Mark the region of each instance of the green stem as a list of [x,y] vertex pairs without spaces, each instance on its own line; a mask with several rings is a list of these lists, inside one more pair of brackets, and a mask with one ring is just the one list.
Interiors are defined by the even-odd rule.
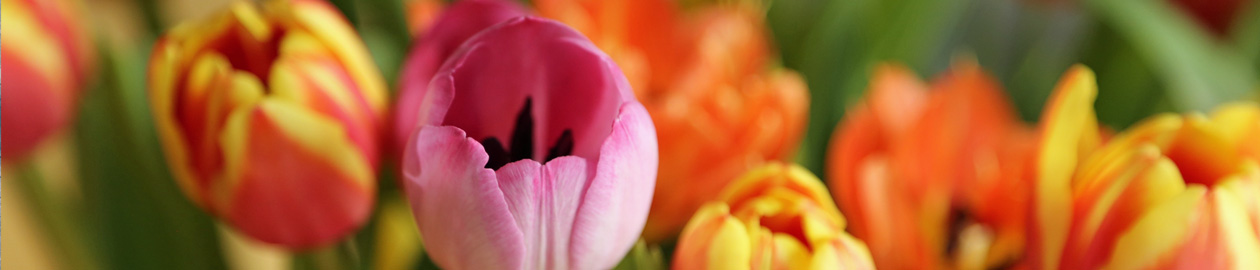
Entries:
[[293,266],[293,270],[336,270],[359,269],[359,260],[360,260],[355,241],[349,238],[334,246],[326,247],[299,253],[294,255]]
[[66,206],[61,204],[49,191],[45,184],[45,180],[32,161],[26,160],[17,165],[17,172],[19,176],[19,181],[15,181],[19,191],[23,193],[39,222],[44,225],[44,231],[57,249],[64,255],[60,260],[71,269],[92,269],[86,244],[87,240],[75,226],[74,217]]
[[142,18],[143,18],[145,25],[151,37],[156,37],[161,35],[164,29],[162,21],[159,12],[159,7],[156,1],[152,0],[135,0],[136,4],[140,9]]

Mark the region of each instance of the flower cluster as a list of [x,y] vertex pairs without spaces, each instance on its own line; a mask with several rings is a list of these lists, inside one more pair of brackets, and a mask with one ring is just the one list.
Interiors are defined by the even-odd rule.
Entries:
[[[3,84],[9,98],[3,105],[5,172],[18,171],[19,203],[19,229],[43,226],[73,268],[157,268],[92,253],[145,242],[125,233],[161,228],[156,237],[188,233],[216,267],[266,268],[252,263],[420,269],[415,260],[446,269],[938,269],[1260,269],[1260,106],[1238,96],[1198,96],[1130,125],[1105,122],[1100,86],[1115,87],[1082,64],[1066,68],[1044,101],[1040,117],[1021,118],[1014,100],[1042,104],[1007,81],[1028,75],[1001,77],[988,57],[962,57],[923,80],[924,66],[884,62],[889,55],[914,59],[895,48],[854,55],[863,60],[847,74],[811,71],[813,54],[778,55],[778,41],[831,39],[825,28],[783,31],[767,14],[818,7],[816,3],[753,1],[599,0],[328,1],[324,0],[229,1],[222,10],[168,27],[148,13],[152,45],[128,63],[109,45],[92,48],[83,12],[75,0],[3,0]],[[114,176],[131,169],[161,181],[112,182],[118,178],[88,176],[79,197],[77,183],[46,183],[40,173],[61,165],[36,159],[75,157],[71,144],[98,158],[83,160],[85,171]],[[140,206],[151,201],[162,215],[193,214],[162,228],[133,218],[128,207],[93,207],[94,203]],[[1168,12],[1125,1],[1086,3],[1094,9],[1140,9],[1110,17],[1128,31],[1142,15]],[[1213,11],[1176,0],[1223,41],[1240,35]],[[121,134],[64,136],[80,142],[45,143],[76,128],[106,130],[100,119],[124,121]],[[827,7],[848,15],[909,5],[845,3]],[[825,128],[806,133],[811,87],[823,119]],[[836,50],[864,50],[903,40],[896,36],[873,44],[847,41]],[[1191,75],[1174,78],[1178,86],[1211,88],[1216,83]],[[859,79],[842,83],[855,94],[832,95],[834,81],[819,75]],[[1192,53],[1162,60],[1196,66],[1169,70],[1199,71]],[[1191,42],[1143,48],[1158,52],[1211,45]],[[838,37],[882,36],[864,25]],[[399,9],[384,15],[354,8],[370,5]],[[130,62],[148,69],[123,80]],[[1235,80],[1220,85],[1252,85],[1255,81]],[[1211,111],[1172,111],[1215,106]],[[74,171],[50,179],[76,178]]]

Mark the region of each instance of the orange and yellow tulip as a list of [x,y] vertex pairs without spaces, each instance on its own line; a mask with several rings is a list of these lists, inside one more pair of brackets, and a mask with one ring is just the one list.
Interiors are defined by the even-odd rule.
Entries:
[[84,17],[77,10],[77,2],[62,0],[2,0],[0,11],[5,22],[1,26],[4,37],[0,44],[0,65],[5,69],[0,82],[4,87],[3,111],[4,139],[0,146],[7,161],[21,160],[48,137],[60,131],[69,124],[74,114],[76,105],[92,64],[92,47],[79,20]]
[[1106,141],[1098,131],[1092,103],[1097,91],[1093,73],[1081,65],[1068,71],[1058,86],[1044,114],[1036,163],[1035,217],[1031,223],[1032,249],[1029,259],[1030,269],[1260,269],[1260,164],[1256,149],[1260,146],[1260,107],[1252,103],[1225,104],[1210,116],[1194,113],[1182,115],[1164,114],[1154,116]]
[[660,168],[653,203],[643,237],[652,242],[668,239],[676,234],[701,205],[714,199],[720,190],[746,170],[767,162],[787,160],[792,157],[804,130],[808,101],[807,87],[801,77],[792,71],[770,66],[774,54],[762,16],[763,12],[750,4],[708,5],[684,12],[674,1],[660,0],[539,0],[534,2],[543,16],[554,18],[579,30],[613,58],[626,74],[638,97],[649,111],[656,126],[660,145]]
[[972,62],[960,62],[930,85],[925,85],[910,71],[898,65],[884,64],[876,68],[865,100],[850,110],[833,135],[828,156],[828,176],[832,192],[851,224],[852,232],[869,245],[877,266],[882,269],[986,269],[1012,264],[1022,255],[1027,204],[1028,184],[1024,169],[1032,152],[1032,131],[1019,121],[997,82]]
[[845,232],[845,220],[836,207],[821,181],[811,173],[800,166],[770,163],[750,171],[721,192],[718,200],[704,205],[685,227],[674,256],[673,269],[875,269],[865,244]]
[[329,244],[358,229],[370,214],[376,193],[375,177],[379,139],[387,106],[385,83],[354,30],[330,3],[314,0],[268,1],[261,9],[248,2],[235,2],[228,10],[208,20],[182,24],[169,31],[155,46],[149,68],[150,102],[168,164],[185,194],[196,204],[252,238],[292,248],[309,248]]

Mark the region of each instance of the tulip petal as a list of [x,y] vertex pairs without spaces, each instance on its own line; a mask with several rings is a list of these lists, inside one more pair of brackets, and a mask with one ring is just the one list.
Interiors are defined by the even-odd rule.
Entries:
[[1256,214],[1247,212],[1246,202],[1238,194],[1255,194],[1241,189],[1245,186],[1230,186],[1243,180],[1227,180],[1223,183],[1218,185],[1213,192],[1212,201],[1216,214],[1213,218],[1219,222],[1220,238],[1226,244],[1222,245],[1230,260],[1231,269],[1260,269],[1260,256],[1255,256],[1260,253],[1260,236],[1255,229],[1254,220],[1247,217]]
[[1030,238],[1034,244],[1031,255],[1034,266],[1040,269],[1058,269],[1058,262],[1068,231],[1068,221],[1070,217],[1071,192],[1070,187],[1072,174],[1083,160],[1083,156],[1097,148],[1101,141],[1093,108],[1093,102],[1097,94],[1094,73],[1086,67],[1078,65],[1071,68],[1058,83],[1042,118],[1040,150],[1038,154],[1036,166],[1036,182],[1033,188],[1034,213]]
[[586,189],[573,226],[570,248],[570,267],[577,269],[604,269],[613,267],[624,254],[629,251],[641,233],[646,220],[655,184],[658,162],[656,133],[649,115],[644,107],[635,101],[622,106],[609,134],[601,147],[596,173]]
[[1260,143],[1255,143],[1254,139],[1260,137],[1260,107],[1253,103],[1244,103],[1240,102],[1221,105],[1212,115],[1212,120],[1215,126],[1220,128],[1223,136],[1227,143],[1238,149],[1243,156],[1253,159],[1255,161],[1260,162]]
[[426,250],[439,265],[451,269],[518,269],[522,267],[526,250],[523,234],[513,217],[507,201],[494,172],[483,167],[489,159],[483,147],[458,128],[443,126],[425,126],[420,128],[408,148],[404,168],[404,186],[420,230],[424,233]]
[[79,91],[82,59],[75,47],[76,36],[68,32],[75,28],[63,17],[65,10],[53,6],[64,5],[62,1],[4,1],[4,7],[0,12],[6,23],[0,25],[6,38],[0,41],[1,59],[5,71],[2,79],[6,95],[10,98],[3,102],[2,122],[7,126],[3,142],[0,148],[10,160],[20,159],[39,145],[42,140],[66,126],[73,115],[74,102]]
[[[71,117],[72,89],[63,82],[52,79],[50,74],[42,73],[30,59],[21,53],[14,52],[6,45],[0,58],[0,66],[4,67],[3,79],[4,95],[10,98],[3,102],[2,122],[6,125],[2,146],[3,155],[12,159],[24,156],[36,147],[40,141],[68,124]],[[4,24],[15,24],[11,22]]]
[[517,161],[506,165],[498,171],[498,179],[509,207],[524,237],[528,253],[524,261],[527,269],[568,269],[570,253],[568,247],[581,196],[588,180],[587,174],[586,161],[579,157],[566,156],[552,160],[540,167],[536,161],[530,160]]
[[1081,180],[1086,182],[1093,181],[1107,184],[1093,186],[1075,192],[1074,204],[1073,234],[1065,250],[1065,268],[1095,268],[1100,266],[1111,253],[1119,235],[1125,232],[1154,205],[1169,200],[1185,190],[1186,185],[1183,181],[1176,165],[1170,160],[1159,155],[1158,149],[1151,145],[1144,145],[1134,150],[1130,156],[1123,159],[1116,159],[1113,170],[1097,177],[1105,181],[1089,179]]
[[1175,248],[1175,244],[1182,243],[1190,233],[1190,228],[1195,221],[1203,217],[1195,218],[1198,210],[1203,209],[1206,189],[1200,186],[1192,186],[1182,193],[1155,206],[1147,213],[1142,216],[1133,226],[1118,238],[1114,251],[1110,259],[1102,269],[1143,269],[1158,262],[1155,258],[1166,258],[1166,254]]
[[375,140],[378,128],[383,122],[379,114],[373,113],[373,109],[359,87],[341,65],[315,37],[301,30],[293,30],[286,34],[281,44],[282,55],[273,64],[269,80],[270,91],[269,98],[287,100],[304,105],[338,121],[344,125],[351,141],[368,157],[371,164],[378,164],[378,147]]
[[729,213],[729,207],[722,203],[711,203],[701,207],[693,218],[686,226],[678,243],[677,250],[674,256],[673,269],[749,269],[752,253],[749,231],[745,225]]
[[222,142],[226,164],[226,181],[218,181],[215,194],[226,219],[238,228],[263,241],[294,247],[311,247],[325,244],[352,232],[370,213],[375,194],[372,170],[365,157],[350,143],[340,125],[335,121],[299,105],[273,100],[262,100],[255,109],[237,110],[227,121]]
[[387,105],[388,93],[382,77],[372,60],[373,59],[353,28],[347,23],[338,10],[326,1],[312,0],[296,0],[291,2],[294,10],[291,14],[291,22],[297,26],[304,29],[324,44],[341,65],[360,91],[354,91],[363,98],[371,109],[372,115],[384,115]]

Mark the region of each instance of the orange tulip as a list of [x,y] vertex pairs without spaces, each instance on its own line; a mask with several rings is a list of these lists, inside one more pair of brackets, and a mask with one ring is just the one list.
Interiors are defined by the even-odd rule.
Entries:
[[1059,84],[1045,113],[1036,165],[1035,219],[1032,225],[1033,250],[1029,260],[1031,269],[1260,269],[1260,166],[1256,140],[1260,126],[1260,107],[1249,103],[1228,104],[1209,117],[1199,114],[1153,116],[1104,143],[1097,130],[1092,105],[1097,90],[1092,72],[1083,66],[1071,68]]
[[828,158],[828,172],[833,194],[850,220],[853,234],[868,243],[877,266],[882,269],[987,269],[1014,263],[1022,253],[1028,184],[1025,180],[1024,169],[1032,151],[1031,131],[1019,122],[996,81],[984,73],[974,63],[966,62],[956,66],[929,86],[923,84],[911,71],[897,65],[882,65],[876,68],[865,100],[850,110],[833,135]]
[[700,7],[686,14],[670,0],[623,0],[603,1],[581,0],[537,0],[536,4],[541,14],[561,21],[581,31],[614,59],[626,74],[638,97],[649,111],[657,128],[660,151],[660,168],[653,204],[643,236],[650,241],[660,241],[674,236],[702,204],[713,199],[720,190],[743,172],[760,164],[791,158],[803,132],[808,105],[807,87],[801,77],[792,71],[771,67],[773,52],[760,10],[748,5],[713,5]]
[[673,269],[874,269],[865,244],[844,232],[845,222],[820,180],[801,166],[770,163],[750,171],[722,191],[718,200],[704,205],[684,228],[674,258]]
[[378,156],[378,143],[386,107],[385,84],[362,42],[336,9],[322,0],[270,1],[262,10],[247,2],[236,2],[225,12],[208,20],[184,24],[169,31],[155,46],[149,70],[150,101],[167,160],[184,193],[197,204],[253,238],[293,248],[310,248],[335,242],[361,225],[370,214],[376,192],[375,173]]
[[4,0],[0,2],[4,23],[0,24],[4,37],[0,44],[0,64],[4,70],[0,83],[4,86],[3,112],[4,138],[1,147],[7,161],[20,160],[52,134],[56,133],[69,124],[74,114],[76,105],[92,64],[92,47],[79,21],[83,18],[76,8],[76,2],[63,0]]

